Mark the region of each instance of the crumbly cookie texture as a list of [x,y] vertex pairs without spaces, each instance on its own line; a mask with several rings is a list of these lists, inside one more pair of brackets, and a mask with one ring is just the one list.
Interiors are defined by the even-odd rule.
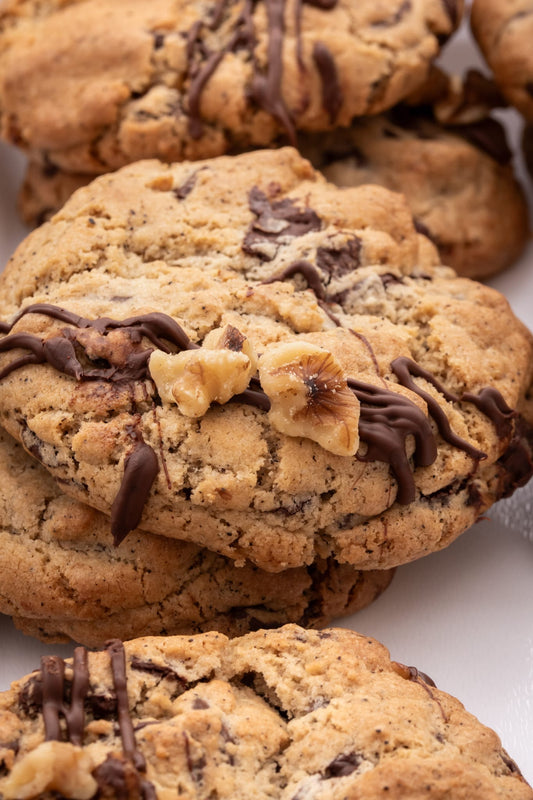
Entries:
[[471,11],[471,25],[474,36],[500,88],[508,101],[522,112],[528,120],[533,121],[533,54],[531,48],[531,42],[533,38],[533,9],[530,0],[474,0]]
[[217,632],[193,637],[142,638],[123,644],[114,639],[102,653],[76,649],[73,663],[51,656],[42,658],[41,669],[13,684],[11,690],[0,695],[0,755],[3,765],[0,790],[5,800],[63,797],[87,800],[92,797],[169,798],[247,798],[317,798],[323,800],[349,798],[462,798],[470,800],[531,800],[533,793],[495,733],[469,714],[459,701],[437,688],[425,673],[390,660],[388,650],[374,639],[346,630],[307,631],[291,624],[275,631],[259,631],[230,641]]
[[450,265],[461,275],[478,279],[497,273],[512,265],[520,255],[529,237],[528,207],[524,193],[514,174],[503,130],[496,120],[488,118],[463,124],[440,124],[429,105],[416,108],[403,105],[385,114],[356,121],[352,127],[320,135],[301,137],[300,148],[303,154],[334,183],[340,186],[353,186],[375,183],[405,194],[419,229],[427,234],[437,246],[443,263]]
[[[55,477],[64,492],[111,515],[114,540],[120,542],[135,527],[199,544],[242,563],[248,558],[263,569],[277,571],[330,557],[365,569],[388,568],[443,547],[474,522],[493,501],[527,478],[531,470],[527,427],[518,414],[529,414],[526,392],[531,382],[531,336],[499,293],[436,265],[436,252],[427,238],[417,233],[404,198],[374,185],[342,190],[329,184],[291,148],[170,166],[145,161],[103,177],[76,193],[59,214],[24,240],[1,277],[0,296],[5,319],[0,347],[0,410],[2,423]],[[259,360],[279,344],[314,345],[332,354],[359,403],[359,449],[355,456],[338,455],[306,436],[283,434],[270,423],[270,402],[256,376],[245,391],[223,405],[213,404],[202,418],[188,417],[160,397],[147,365],[153,351],[197,351],[210,331],[230,325],[249,340]],[[336,388],[307,373],[309,411],[320,417],[334,406]]]
[[191,544],[134,530],[118,548],[113,547],[108,517],[62,494],[46,471],[4,432],[0,432],[0,560],[3,565],[0,577],[0,612],[13,616],[17,626],[27,633],[49,641],[61,641],[69,637],[89,647],[101,645],[110,637],[131,638],[136,636],[187,633],[216,630],[229,635],[239,635],[253,629],[272,627],[289,622],[318,627],[367,605],[389,585],[393,570],[359,570],[349,565],[321,559],[312,565],[271,574],[249,564],[239,569],[233,561]]
[[349,123],[354,116],[389,108],[423,81],[441,43],[456,29],[461,17],[463,0],[391,0],[384,4],[346,0],[238,1],[153,0],[148,4],[139,0],[56,0],[46,3],[28,0],[6,0],[0,10],[0,130],[3,137],[32,153],[32,157],[73,172],[101,173],[141,158],[157,157],[167,161],[204,158],[222,154],[230,148],[267,145],[280,136],[294,144],[297,130],[322,130]]

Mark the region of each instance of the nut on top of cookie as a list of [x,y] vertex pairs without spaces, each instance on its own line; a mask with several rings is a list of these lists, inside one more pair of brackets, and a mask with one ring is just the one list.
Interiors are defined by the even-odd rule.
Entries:
[[292,147],[191,163],[140,162],[103,177],[77,192],[59,213],[20,244],[0,280],[3,337],[0,341],[0,410],[4,427],[55,477],[63,491],[111,515],[112,533],[118,547],[134,527],[197,543],[242,563],[247,559],[272,572],[328,556],[368,569],[391,567],[445,546],[470,525],[490,504],[527,480],[532,470],[528,398],[532,366],[532,339],[499,293],[441,267],[434,246],[417,231],[403,197],[376,186],[340,189],[326,182]]

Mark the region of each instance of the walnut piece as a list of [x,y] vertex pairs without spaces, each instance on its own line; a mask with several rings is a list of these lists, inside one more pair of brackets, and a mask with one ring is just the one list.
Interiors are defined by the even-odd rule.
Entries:
[[95,795],[98,785],[91,773],[95,766],[88,754],[78,747],[66,742],[49,741],[41,744],[22,758],[16,763],[1,789],[0,794],[7,800],[24,800],[41,796],[49,792],[56,792],[60,795],[75,800],[88,800]]
[[150,373],[163,402],[177,404],[180,411],[186,416],[196,418],[203,416],[213,401],[222,404],[229,401],[231,397],[244,391],[257,368],[257,358],[250,341],[231,325],[215,329],[205,337],[201,348],[174,354],[167,354],[157,350],[152,353],[149,364]]
[[359,446],[358,430],[360,406],[359,401],[348,386],[343,368],[330,352],[307,342],[302,341],[269,346],[259,360],[259,373],[263,389],[271,401],[270,419],[273,426],[283,434],[306,437],[320,444],[325,449],[340,456],[354,456]]

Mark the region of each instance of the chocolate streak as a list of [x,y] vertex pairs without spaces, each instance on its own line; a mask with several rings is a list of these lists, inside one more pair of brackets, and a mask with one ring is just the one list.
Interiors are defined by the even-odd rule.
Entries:
[[59,716],[61,714],[66,718],[68,741],[75,745],[82,745],[84,726],[84,703],[89,687],[89,677],[87,661],[87,651],[82,647],[77,647],[74,652],[73,661],[73,674],[70,705],[66,704],[64,700],[65,678],[64,680],[65,664],[61,658],[53,656],[42,656],[41,661],[42,687],[42,707],[46,741],[62,741],[62,735]]
[[[82,746],[85,724],[84,705],[89,693],[90,686],[87,650],[83,647],[77,647],[74,652],[72,667],[73,676],[70,688],[70,706],[64,699],[68,691],[65,679],[65,662],[58,656],[45,656],[41,658],[42,710],[46,741],[63,741],[59,715],[63,714],[67,723],[66,740],[74,745]],[[156,800],[155,786],[143,777],[146,770],[146,762],[144,756],[137,748],[132,720],[130,715],[127,688],[125,653],[123,645],[119,640],[112,640],[105,645],[109,654],[116,699],[115,705],[124,755],[137,772],[142,796],[145,800]],[[127,789],[124,785],[124,770],[118,758],[108,756],[108,760],[96,768],[95,775],[100,786],[105,785],[120,789]]]
[[[437,448],[434,436],[425,414],[407,398],[394,392],[349,378],[347,382],[361,403],[359,433],[361,440],[367,444],[366,454],[356,456],[361,461],[382,461],[389,464],[398,482],[397,502],[406,505],[415,499],[416,490],[413,476],[405,448],[405,440],[410,433],[415,439],[414,459],[417,466],[429,466],[437,458]],[[414,392],[426,402],[429,415],[435,422],[441,436],[445,441],[463,451],[477,462],[487,455],[453,432],[445,413],[436,399],[414,382],[413,376],[428,380],[449,402],[470,402],[491,420],[499,437],[503,438],[511,434],[517,414],[506,403],[500,392],[492,387],[483,388],[477,395],[466,391],[460,397],[450,392],[429,372],[408,357],[400,357],[391,362],[391,368],[400,384]],[[321,275],[315,266],[308,261],[298,260],[262,283],[267,284],[284,280],[299,274],[305,279],[320,305],[337,326],[342,327],[339,317],[331,313],[325,300],[326,294]],[[526,447],[523,437],[514,447],[508,470],[517,476],[512,488],[522,485],[530,471],[527,467],[531,462],[530,456],[527,465],[523,464]],[[347,329],[360,338],[370,347],[366,339],[351,329]]]
[[[187,52],[190,80],[188,104],[190,136],[196,139],[201,137],[203,130],[200,107],[202,93],[207,83],[227,54],[241,48],[247,49],[253,66],[253,73],[249,94],[249,98],[278,121],[286,133],[291,144],[296,146],[296,133],[293,119],[282,97],[283,52],[286,0],[265,0],[268,30],[267,63],[265,74],[260,68],[255,55],[256,37],[253,22],[253,14],[258,0],[245,0],[244,6],[235,23],[235,28],[227,44],[217,51],[209,52],[201,38],[202,28],[206,25],[212,31],[218,30],[222,24],[228,5],[227,0],[219,0],[209,23],[197,20],[189,31]],[[333,123],[342,104],[343,98],[333,57],[325,45],[317,41],[313,54],[313,59],[320,75],[323,87],[322,96],[323,107]],[[308,4],[324,10],[332,9],[337,4],[337,0],[298,0],[295,7],[296,49],[298,66],[303,70],[301,35],[301,4]],[[203,65],[195,69],[193,60],[198,56]]]

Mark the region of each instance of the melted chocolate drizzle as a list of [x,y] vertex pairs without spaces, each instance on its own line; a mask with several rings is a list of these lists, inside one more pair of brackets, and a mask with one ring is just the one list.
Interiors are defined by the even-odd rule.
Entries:
[[[190,81],[188,99],[189,121],[189,132],[192,138],[200,138],[204,132],[200,109],[202,92],[226,54],[242,48],[248,50],[253,72],[248,98],[272,116],[285,131],[290,143],[296,147],[296,134],[294,121],[282,97],[283,60],[282,55],[285,30],[285,18],[286,0],[265,0],[268,30],[267,57],[266,72],[261,70],[254,52],[256,38],[252,16],[259,0],[245,0],[243,8],[236,21],[228,42],[219,51],[209,52],[201,36],[204,26],[213,31],[218,30],[222,24],[229,5],[227,0],[221,0],[214,9],[209,22],[197,21],[188,32],[187,43],[187,53]],[[323,87],[322,96],[323,107],[333,122],[339,112],[343,99],[334,59],[325,45],[317,42],[312,56],[321,78]],[[298,0],[295,9],[296,46],[298,64],[303,71],[301,36],[301,19],[302,5],[306,3],[323,10],[329,10],[335,7],[337,0]],[[196,65],[195,60],[200,60],[200,65]]]
[[71,697],[69,706],[64,700],[65,684],[65,663],[61,658],[53,656],[42,656],[41,661],[42,689],[42,707],[46,741],[62,741],[62,734],[60,722],[60,713],[64,716],[66,721],[68,741],[75,745],[82,745],[84,726],[84,703],[89,687],[89,677],[87,661],[87,652],[84,647],[79,647],[74,650],[73,663],[73,676],[71,688]]
[[335,123],[343,102],[343,97],[335,61],[331,52],[323,42],[315,42],[313,49],[313,60],[319,73],[322,83],[322,105],[324,109],[328,114],[330,123]]
[[409,504],[415,499],[416,491],[412,469],[405,449],[406,437],[413,434],[415,441],[414,459],[417,466],[428,466],[434,462],[437,456],[437,448],[435,438],[429,421],[421,409],[404,396],[386,389],[352,379],[348,379],[347,384],[354,392],[361,405],[360,410],[359,433],[361,440],[367,444],[367,452],[363,455],[357,455],[358,459],[365,462],[382,461],[389,464],[398,482],[398,490],[397,501],[401,504]]
[[135,443],[133,450],[126,456],[124,464],[124,472],[120,487],[111,507],[111,529],[114,545],[118,546],[124,539],[128,533],[139,525],[148,496],[153,483],[159,471],[159,463],[156,453],[149,445],[145,443],[139,431],[131,431],[130,435]]
[[[378,387],[349,378],[347,383],[361,404],[359,427],[360,440],[366,445],[366,452],[356,455],[361,462],[381,461],[389,464],[398,482],[397,502],[406,505],[415,499],[416,491],[412,469],[406,451],[406,437],[413,435],[415,447],[413,458],[417,466],[429,466],[437,458],[437,447],[431,424],[422,410],[407,398],[384,387]],[[486,388],[477,395],[466,393],[459,397],[446,390],[433,375],[408,358],[399,357],[390,366],[400,384],[414,392],[426,402],[429,414],[445,441],[462,450],[477,461],[487,456],[454,433],[438,401],[414,382],[413,376],[427,380],[448,400],[454,402],[466,401],[475,404],[494,424],[499,433],[510,433],[516,415],[496,389]],[[45,341],[29,334],[7,335],[0,343],[0,352],[19,347],[30,349],[31,353],[14,360],[0,374],[0,378],[28,363],[47,363],[77,379],[132,380],[138,378],[139,360],[144,365],[140,374],[142,378],[150,378],[147,365],[152,348],[133,354],[138,357],[134,365],[127,359],[125,368],[85,370],[70,347],[60,347],[64,341],[72,345],[72,329],[65,329],[60,335]],[[156,452],[143,440],[141,432],[132,426],[127,430],[135,445],[127,456],[121,486],[112,506],[112,530],[115,546],[124,540],[126,535],[139,524],[144,506],[159,468]],[[10,326],[3,326],[6,333],[26,313],[40,313],[67,322],[78,328],[93,328],[105,336],[110,330],[124,329],[138,344],[143,335],[165,352],[171,352],[169,344],[177,350],[185,350],[199,347],[172,318],[162,313],[155,313],[133,317],[120,321],[104,318],[90,320],[53,305],[35,304],[23,309]],[[338,318],[330,312],[324,299],[325,291],[319,271],[309,262],[300,259],[263,283],[269,283],[299,274],[305,279],[321,305],[335,323],[340,326]],[[266,214],[267,221],[278,212],[285,221],[289,210],[292,218],[288,225],[307,226],[314,212],[301,212],[287,200],[271,205],[258,189],[252,199],[261,215]],[[269,411],[270,402],[257,379],[252,379],[247,389],[232,399]],[[364,337],[352,331],[357,336],[369,346]]]
[[[418,406],[397,393],[349,378],[347,382],[361,403],[359,427],[360,440],[367,444],[366,454],[356,456],[360,461],[382,461],[389,464],[398,482],[397,502],[407,505],[415,499],[416,491],[413,474],[405,447],[406,437],[413,434],[415,441],[414,461],[417,466],[430,466],[437,458],[437,445],[428,419]],[[426,402],[429,415],[435,422],[441,436],[445,441],[463,451],[477,462],[487,455],[453,432],[445,413],[436,399],[416,384],[412,376],[426,379],[450,402],[470,402],[492,421],[498,435],[502,438],[511,434],[517,414],[507,404],[499,391],[492,387],[483,388],[477,395],[466,391],[460,397],[448,391],[431,373],[409,358],[400,356],[391,363],[391,368],[400,384],[414,392]],[[279,273],[262,282],[266,284],[287,279],[299,273],[314,293],[320,306],[338,326],[342,327],[340,319],[327,308],[325,288],[320,273],[314,265],[304,260],[297,260]],[[524,474],[530,474],[529,463],[524,466],[524,435],[505,465],[507,472],[518,475],[513,485],[520,485],[519,481],[525,481]],[[363,341],[373,356],[372,349],[366,338],[351,329],[346,329]]]
[[326,294],[322,279],[316,267],[306,260],[301,259],[292,263],[280,272],[261,282],[265,285],[280,281],[281,282],[299,273],[306,281],[309,287],[313,292],[318,300],[325,300]]
[[[77,647],[74,652],[72,667],[73,676],[69,686],[65,680],[65,662],[58,656],[45,656],[41,658],[42,710],[46,741],[63,741],[63,736],[60,723],[60,713],[64,716],[66,723],[66,741],[82,747],[85,724],[84,706],[89,694],[90,685],[87,650],[83,647]],[[115,693],[114,707],[117,715],[124,756],[137,773],[142,797],[146,800],[156,800],[155,786],[143,777],[146,770],[146,762],[144,756],[137,748],[132,720],[130,715],[127,688],[125,653],[123,645],[119,640],[112,640],[105,645],[109,655]],[[108,756],[107,760],[96,768],[95,775],[100,786],[111,786],[119,790],[125,788],[125,772],[123,763],[115,756]],[[65,697],[70,691],[70,705],[66,702]]]

